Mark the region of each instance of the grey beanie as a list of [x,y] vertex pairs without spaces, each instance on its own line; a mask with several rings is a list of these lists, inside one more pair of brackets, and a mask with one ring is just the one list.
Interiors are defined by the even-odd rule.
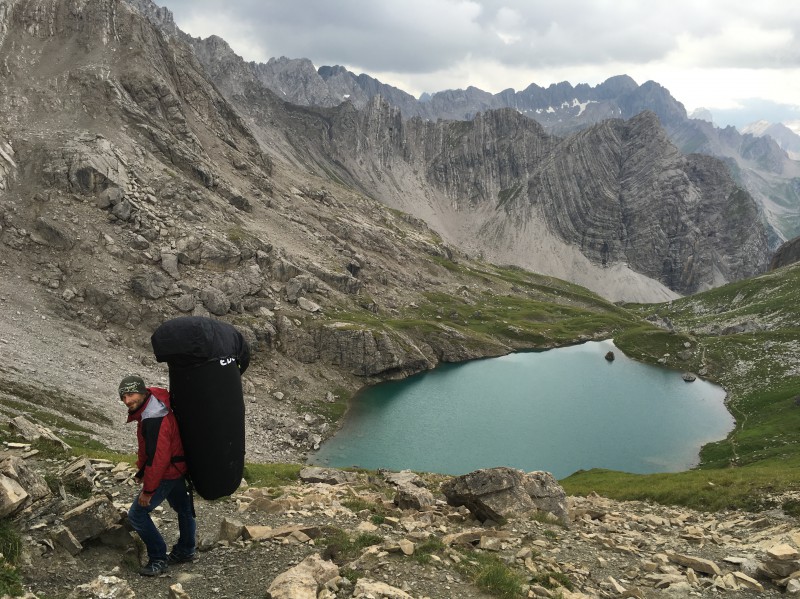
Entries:
[[148,393],[144,382],[142,378],[136,375],[129,375],[122,379],[119,385],[119,389],[118,390],[121,398],[126,393]]

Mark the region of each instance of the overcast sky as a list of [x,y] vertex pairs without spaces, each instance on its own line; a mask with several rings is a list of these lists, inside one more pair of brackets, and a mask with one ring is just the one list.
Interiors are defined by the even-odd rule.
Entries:
[[219,35],[244,59],[266,63],[270,57],[308,58],[317,66],[342,65],[357,74],[364,73],[413,94],[474,86],[493,93],[509,88],[520,91],[533,82],[543,87],[560,82],[597,84],[614,75],[628,74],[640,84],[652,79],[666,87],[690,112],[702,106],[711,110],[717,125],[741,125],[759,118],[775,121],[800,120],[800,2],[793,0],[270,0],[155,0],[172,11],[179,28],[196,37]]

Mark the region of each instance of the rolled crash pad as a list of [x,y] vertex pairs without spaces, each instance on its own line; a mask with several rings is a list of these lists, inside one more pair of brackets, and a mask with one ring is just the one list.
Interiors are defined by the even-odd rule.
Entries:
[[157,361],[179,366],[191,366],[201,364],[211,359],[228,358],[232,357],[238,362],[240,373],[243,374],[249,364],[250,354],[249,346],[240,332],[230,324],[202,316],[187,316],[172,319],[164,322],[156,329],[150,338]]
[[167,321],[157,328],[150,339],[157,359],[168,364],[171,405],[179,427],[190,477],[194,488],[201,497],[210,500],[232,494],[240,485],[244,469],[245,445],[244,405],[241,378],[241,374],[249,362],[249,346],[240,333],[229,324],[202,317],[182,317]]

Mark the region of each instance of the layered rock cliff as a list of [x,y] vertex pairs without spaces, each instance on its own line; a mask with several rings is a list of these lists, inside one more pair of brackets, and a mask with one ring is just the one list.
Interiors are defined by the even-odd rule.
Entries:
[[[765,270],[769,249],[756,204],[731,178],[723,162],[701,155],[683,156],[669,141],[654,113],[643,113],[629,121],[608,120],[563,140],[547,134],[539,124],[511,110],[488,111],[469,121],[442,121],[404,120],[399,110],[376,98],[361,111],[348,104],[332,109],[294,110],[295,123],[305,118],[303,149],[318,164],[387,204],[429,221],[449,242],[491,259],[507,262],[578,282],[615,299],[663,298],[659,291],[628,280],[628,290],[620,280],[631,275],[656,281],[665,288],[684,295]],[[258,106],[270,101],[254,86],[247,96],[235,101],[259,123]],[[618,283],[616,291],[604,283],[610,281]]]
[[488,110],[512,108],[542,124],[549,133],[565,136],[610,118],[630,119],[645,110],[654,112],[676,146],[684,153],[702,153],[720,158],[727,162],[736,181],[756,199],[768,228],[770,248],[774,250],[783,241],[800,233],[798,182],[800,178],[800,163],[772,138],[740,133],[732,127],[721,129],[706,121],[688,118],[684,106],[663,87],[652,80],[640,85],[626,75],[613,77],[596,86],[563,82],[545,88],[533,83],[523,90],[508,89],[492,94],[471,86],[464,89],[439,91],[416,99],[399,89],[382,83],[366,74],[356,75],[339,66],[322,66],[316,72],[308,60],[280,58],[265,65],[251,65],[259,74],[260,83],[277,92],[283,99],[300,105],[333,107],[347,100],[361,110],[374,97],[379,96],[401,111],[404,120],[416,117],[434,121],[438,119],[469,120]]
[[799,237],[783,243],[773,256],[770,265],[770,270],[772,270],[795,263],[800,261],[800,237]]
[[[596,88],[561,85],[547,91],[530,87],[523,96],[531,107],[580,92],[597,105],[614,101],[609,114],[638,115],[648,105],[658,109],[627,127],[602,123],[567,138],[552,137],[538,121],[522,116],[523,108],[492,110],[468,115],[471,120],[447,121],[411,118],[376,94],[367,102],[362,87],[353,88],[350,100],[332,108],[292,107],[268,92],[263,69],[238,59],[223,40],[213,38],[191,41],[216,84],[242,112],[250,116],[257,135],[274,153],[294,161],[304,154],[321,175],[330,173],[390,206],[423,218],[451,243],[477,255],[577,282],[613,299],[650,301],[693,292],[764,270],[768,261],[768,242],[760,225],[759,207],[732,180],[724,163],[695,156],[682,157],[659,124],[685,122],[685,110],[653,81],[639,87],[628,77],[615,78]],[[324,99],[309,64],[280,59],[267,66],[282,73],[282,96],[288,98],[292,71],[305,73],[294,81],[308,92],[301,102],[335,103]],[[466,90],[484,110],[497,104],[497,99],[476,89]],[[339,68],[320,70],[327,77],[344,79],[352,75]],[[447,93],[424,102],[433,107],[453,101]],[[289,146],[279,131],[293,131]],[[410,100],[394,93],[395,102],[406,104]],[[609,197],[616,209],[609,211]]]

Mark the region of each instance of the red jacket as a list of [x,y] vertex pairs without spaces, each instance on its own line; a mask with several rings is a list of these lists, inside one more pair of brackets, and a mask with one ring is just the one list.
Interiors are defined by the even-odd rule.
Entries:
[[[147,388],[148,397],[137,410],[129,413],[127,422],[137,421],[138,457],[137,461],[138,475],[143,481],[143,493],[153,495],[162,480],[171,480],[183,476],[187,470],[182,443],[175,417],[170,408],[170,398],[168,390],[156,387]],[[157,398],[168,410],[165,415],[143,417],[146,407]]]

